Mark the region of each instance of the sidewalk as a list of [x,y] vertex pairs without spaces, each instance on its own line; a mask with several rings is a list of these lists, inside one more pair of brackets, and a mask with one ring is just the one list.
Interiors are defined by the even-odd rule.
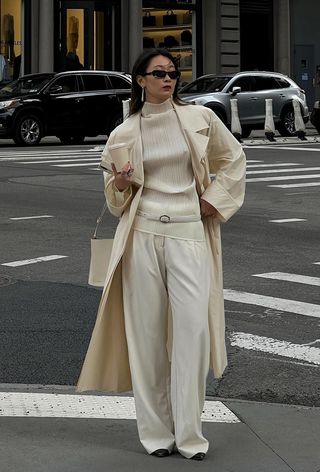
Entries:
[[275,137],[275,141],[273,142],[268,140],[265,135],[263,130],[255,130],[251,132],[250,137],[242,140],[245,146],[271,145],[287,145],[313,144],[320,144],[320,136],[315,128],[309,122],[306,127],[306,141],[302,140],[297,137],[282,137],[276,130]]
[[[211,398],[207,398],[203,432],[210,442],[210,448],[205,460],[200,462],[185,459],[177,453],[161,459],[146,454],[139,441],[135,423],[132,397],[122,396],[118,397],[99,395],[75,395],[72,387],[15,388],[13,384],[0,388],[0,472],[158,472],[193,471],[197,470],[215,472],[320,472],[320,408],[314,408]],[[133,419],[114,419],[118,416]],[[19,404],[23,396],[24,402]]]

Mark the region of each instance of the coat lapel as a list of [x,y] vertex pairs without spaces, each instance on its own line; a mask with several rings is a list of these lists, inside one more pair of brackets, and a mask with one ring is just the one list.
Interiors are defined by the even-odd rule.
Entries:
[[204,192],[204,187],[203,183],[207,180],[206,175],[206,171],[205,160],[209,138],[208,136],[209,126],[208,122],[199,114],[196,115],[197,119],[194,119],[195,114],[191,113],[190,106],[177,106],[174,104],[175,109],[180,123],[190,150],[193,170],[196,180],[197,190],[200,195]]

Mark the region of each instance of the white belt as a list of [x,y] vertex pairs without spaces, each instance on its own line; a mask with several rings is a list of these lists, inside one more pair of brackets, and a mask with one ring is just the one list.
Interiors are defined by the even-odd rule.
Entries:
[[164,214],[159,216],[153,215],[151,215],[142,211],[138,210],[137,215],[141,216],[149,220],[158,221],[162,222],[163,223],[186,222],[194,222],[202,220],[200,215],[180,216],[171,217],[168,215]]

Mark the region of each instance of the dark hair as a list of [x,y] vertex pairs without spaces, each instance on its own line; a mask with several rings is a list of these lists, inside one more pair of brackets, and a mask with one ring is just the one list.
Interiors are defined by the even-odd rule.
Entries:
[[[138,57],[135,62],[133,66],[132,73],[132,85],[130,107],[129,115],[136,113],[142,109],[143,103],[141,100],[141,96],[142,92],[141,88],[137,82],[137,77],[140,75],[144,75],[151,59],[155,57],[160,55],[165,57],[169,59],[174,65],[177,71],[178,70],[177,61],[170,53],[167,49],[163,48],[152,48],[143,51]],[[183,104],[183,102],[178,98],[177,94],[179,83],[179,79],[178,79],[174,90],[172,95],[173,99],[176,103]]]

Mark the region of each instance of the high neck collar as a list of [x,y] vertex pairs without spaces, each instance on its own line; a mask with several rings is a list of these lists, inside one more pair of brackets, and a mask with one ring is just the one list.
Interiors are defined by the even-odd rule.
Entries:
[[169,111],[173,109],[173,106],[171,97],[168,98],[168,99],[163,102],[159,104],[149,103],[151,102],[145,102],[142,108],[142,109],[141,113],[143,117],[146,117],[155,114],[163,113]]

